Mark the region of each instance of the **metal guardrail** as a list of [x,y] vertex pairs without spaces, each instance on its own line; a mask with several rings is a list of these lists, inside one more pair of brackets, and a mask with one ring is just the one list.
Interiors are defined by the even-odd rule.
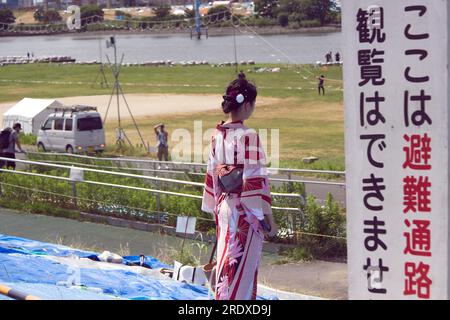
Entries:
[[[46,166],[57,167],[67,169],[76,169],[100,173],[141,178],[169,182],[184,183],[196,186],[203,186],[203,183],[195,183],[191,181],[153,177],[110,171],[99,170],[72,166],[60,165],[35,161],[31,161],[25,160],[4,158],[0,157],[0,160],[14,161],[24,163]],[[113,184],[94,181],[81,181],[88,184],[142,191],[156,194],[157,208],[156,213],[162,213],[160,210],[160,196],[161,194],[185,197],[201,200],[202,196],[191,194],[180,193],[153,189]],[[0,168],[0,172],[7,172],[15,174],[20,174],[62,180],[66,181],[71,184],[73,188],[73,192],[72,196],[61,195],[70,198],[76,203],[77,199],[84,201],[100,202],[96,200],[85,199],[77,197],[76,190],[76,182],[68,178],[22,171],[9,170]],[[301,231],[295,231],[295,234],[310,236],[332,238],[344,240],[347,238],[339,236],[308,233]],[[293,212],[302,213],[301,208],[293,208],[272,206],[272,210],[279,210],[287,212]],[[287,193],[270,193],[274,196],[289,197],[297,197],[304,201],[303,197],[299,194]],[[100,158],[77,155],[72,156],[85,157],[101,160],[105,160],[108,158]],[[298,169],[301,173],[303,171],[312,172],[310,171],[323,173],[324,171]],[[131,208],[132,209],[154,212],[146,209]],[[303,182],[306,180],[290,180],[293,182]],[[152,160],[156,163],[168,163],[166,162]],[[341,185],[341,183],[333,183],[328,182],[327,184],[332,184]],[[145,160],[134,159],[137,161],[148,162]],[[309,183],[318,183],[318,181],[309,181]],[[199,217],[200,219],[214,221],[209,219]],[[128,159],[118,158],[127,162]],[[340,172],[328,171],[334,174]],[[39,190],[39,192],[50,193],[45,191]],[[185,171],[176,171],[177,174]],[[166,212],[169,215],[178,215]],[[183,163],[188,165],[193,163]],[[52,152],[47,154],[54,155]],[[297,169],[286,169],[289,170],[297,170]],[[111,158],[113,161],[117,158]],[[5,183],[0,183],[2,184],[9,185]]]
[[[62,169],[77,169],[89,172],[93,172],[107,174],[115,175],[133,178],[138,178],[146,180],[153,180],[163,182],[175,183],[182,184],[199,187],[204,187],[204,183],[185,180],[181,180],[165,178],[149,176],[139,175],[120,172],[112,171],[101,170],[89,168],[82,168],[83,164],[76,164],[79,166],[74,166],[60,165],[53,163],[47,162],[33,161],[27,160],[15,159],[15,163],[16,162],[34,165],[41,165],[50,167],[54,167]],[[302,195],[293,193],[277,193],[273,192],[271,193],[273,196],[288,197],[298,197]],[[175,172],[179,174],[183,172],[177,171]],[[0,158],[1,159],[7,159],[5,158]],[[127,168],[121,168],[124,169],[129,169]],[[167,172],[168,170],[163,171]]]
[[25,175],[32,176],[47,178],[59,180],[70,182],[76,182],[76,183],[80,182],[88,184],[114,187],[133,190],[141,191],[145,191],[151,193],[171,195],[191,198],[198,199],[202,199],[202,196],[173,192],[146,188],[130,186],[120,185],[100,182],[87,180],[79,181],[74,181],[69,178],[65,177],[61,177],[50,175],[21,171],[4,169],[0,169],[0,172],[7,172],[15,174]]
[[[160,182],[165,182],[182,184],[200,187],[204,187],[204,184],[190,181],[181,180],[147,176],[118,172],[71,166],[27,160],[5,158],[0,157],[1,160],[32,165],[38,165],[55,168],[72,170],[74,169],[83,171],[99,173],[148,180],[154,180]],[[121,185],[88,180],[84,180],[79,182],[82,183],[119,188],[139,191],[143,191],[156,194],[157,198],[157,211],[160,211],[159,205],[161,201],[159,197],[161,194],[199,199],[203,196],[190,194],[146,188]],[[76,181],[71,180],[70,178],[29,172],[4,169],[0,169],[0,172],[9,172],[15,174],[20,174],[24,175],[55,179],[66,181],[72,184],[74,197],[76,198]],[[298,198],[302,201],[304,201],[302,195],[293,193],[272,193],[272,196]],[[300,208],[290,208],[273,207],[271,208],[277,210],[294,211],[300,212]]]
[[[281,173],[279,172],[287,173],[288,179],[269,177],[269,180],[275,182],[296,183],[337,186],[345,188],[346,186],[345,182],[329,181],[321,181],[298,179],[292,179],[292,174],[306,173],[313,174],[325,174],[330,175],[345,176],[345,171],[312,170],[308,169],[273,168],[268,167],[269,174],[272,173]],[[162,164],[181,165],[197,167],[205,167],[208,165],[204,163],[186,162],[179,162],[171,161],[169,162],[150,159],[142,159],[124,158],[120,157],[116,158],[106,158],[64,153],[55,153],[43,152],[39,153],[33,152],[27,152],[31,154],[58,156],[65,156],[102,161],[107,161],[143,163]],[[134,168],[114,167],[100,166],[85,164],[65,162],[71,164],[81,165],[95,167],[101,167],[110,169],[129,170],[147,172],[157,172],[171,174],[177,174],[184,173],[194,175],[204,176],[204,173],[194,172],[181,169],[180,170],[156,169],[155,165],[153,169],[139,168]]]
[[[112,161],[129,162],[133,162],[140,163],[138,162],[161,164],[170,164],[191,166],[195,166],[206,167],[207,165],[206,163],[192,162],[166,161],[162,161],[151,159],[139,159],[120,157],[96,157],[84,155],[66,153],[46,152],[29,152],[27,153],[41,155],[64,156],[96,160]],[[267,169],[270,171],[288,172],[295,173],[306,173],[327,174],[334,175],[345,176],[345,171],[318,170],[306,169],[277,168],[268,167]]]
[[84,168],[80,167],[63,165],[51,163],[34,161],[18,159],[13,159],[4,158],[0,157],[0,160],[10,161],[14,161],[20,163],[45,166],[50,167],[62,169],[77,169],[89,172],[108,174],[119,176],[149,180],[168,182],[196,186],[202,187],[205,185],[202,183],[182,180],[163,178],[150,176],[146,176],[127,173],[111,171],[100,170],[91,168]]
[[[121,170],[125,170],[143,172],[148,172],[170,174],[186,174],[199,176],[204,177],[205,173],[194,172],[186,170],[180,169],[179,170],[173,169],[154,169],[140,168],[124,167],[110,166],[96,165],[81,163],[66,161],[39,160],[40,162],[62,164],[72,165],[76,165],[86,167],[108,169]],[[296,183],[314,184],[321,185],[327,185],[344,187],[345,189],[346,184],[342,182],[326,181],[307,180],[299,179],[289,179],[277,178],[269,177],[269,181],[273,182]]]

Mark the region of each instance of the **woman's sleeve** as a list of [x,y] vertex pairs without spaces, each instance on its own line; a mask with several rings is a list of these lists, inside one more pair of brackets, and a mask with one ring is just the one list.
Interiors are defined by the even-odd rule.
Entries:
[[213,214],[214,212],[215,204],[214,179],[214,169],[216,165],[215,156],[215,141],[214,136],[211,139],[210,150],[208,159],[207,168],[205,179],[205,184],[203,194],[203,198],[202,203],[201,210]]
[[244,207],[245,211],[255,215],[260,220],[264,219],[264,215],[272,214],[270,189],[266,164],[266,157],[258,135],[255,133],[245,136],[245,155],[243,181],[243,190],[241,196],[241,205]]

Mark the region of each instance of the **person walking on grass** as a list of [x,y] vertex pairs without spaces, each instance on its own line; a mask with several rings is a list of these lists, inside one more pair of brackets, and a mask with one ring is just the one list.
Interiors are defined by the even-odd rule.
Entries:
[[[19,150],[19,152],[24,153],[19,140],[19,134],[22,129],[20,123],[14,123],[12,131],[11,128],[7,128],[0,133],[0,140],[2,140],[1,146],[2,144],[3,148],[0,152],[1,157],[6,158],[15,159],[16,145]],[[14,161],[0,160],[0,168],[6,168],[15,170],[16,166],[16,162]]]
[[[162,123],[155,126],[154,129],[156,136],[158,153],[157,151],[158,160],[162,162],[164,157],[164,161],[168,161],[168,134],[166,130],[165,132],[165,125]],[[161,169],[161,165],[159,165],[157,169]],[[168,169],[168,167],[166,164],[165,168]]]
[[321,76],[317,78],[319,80],[318,85],[318,92],[320,96],[321,93],[321,91],[324,96],[325,94],[325,92],[324,83],[326,79],[323,74],[322,76],[321,74]]
[[257,275],[262,252],[263,240],[276,236],[278,232],[271,210],[271,198],[267,170],[265,164],[265,154],[258,134],[244,125],[244,121],[250,118],[254,110],[257,93],[256,86],[247,81],[245,76],[242,72],[238,78],[230,83],[223,98],[222,107],[223,112],[229,115],[228,120],[217,125],[211,140],[202,204],[202,211],[213,214],[216,222],[217,251],[215,271],[214,292],[215,300],[247,300],[256,299],[257,291]]

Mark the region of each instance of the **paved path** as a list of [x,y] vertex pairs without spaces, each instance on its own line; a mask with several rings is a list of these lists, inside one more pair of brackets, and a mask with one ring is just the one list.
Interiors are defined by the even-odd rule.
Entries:
[[[40,241],[63,244],[83,249],[101,251],[106,250],[116,252],[123,255],[137,255],[142,253],[160,258],[167,257],[167,249],[180,246],[181,239],[148,232],[93,223],[83,222],[55,217],[21,213],[0,207],[0,233],[27,238]],[[286,291],[332,299],[347,299],[347,264],[317,261],[293,264],[277,265],[271,264],[279,258],[276,254],[264,253],[260,269],[259,278],[260,284]],[[205,260],[209,254],[205,253],[202,260]]]

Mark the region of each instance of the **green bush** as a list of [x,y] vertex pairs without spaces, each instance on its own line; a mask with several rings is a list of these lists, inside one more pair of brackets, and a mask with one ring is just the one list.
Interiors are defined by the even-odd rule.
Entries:
[[305,216],[305,225],[303,230],[306,234],[301,234],[297,240],[298,245],[308,247],[313,256],[317,258],[341,258],[346,257],[346,220],[344,211],[333,198],[331,194],[328,194],[324,205],[320,206],[312,195],[308,195]]
[[284,184],[277,188],[271,188],[272,193],[295,193],[301,195],[297,198],[291,197],[293,198],[280,197],[272,195],[272,205],[279,207],[299,208],[301,212],[295,212],[279,210],[273,210],[273,214],[275,221],[280,229],[291,230],[291,232],[281,239],[284,242],[291,242],[295,240],[292,237],[292,231],[300,229],[304,223],[304,217],[303,213],[305,209],[306,201],[305,203],[306,194],[304,184],[300,183],[293,183],[289,184]]
[[37,139],[37,138],[34,134],[30,133],[26,134],[21,133],[19,136],[19,140],[22,145],[36,145]]
[[289,23],[289,18],[287,14],[279,14],[278,17],[278,21],[280,25],[280,26],[285,27],[287,27]]
[[260,27],[272,26],[276,26],[280,24],[279,23],[277,19],[273,19],[265,18],[255,16],[251,16],[249,17],[241,18],[241,19],[246,25]]
[[217,5],[219,6],[212,7],[208,10],[207,14],[208,18],[207,19],[209,23],[215,23],[222,20],[229,20],[231,17],[231,13],[228,7],[224,5]]
[[[273,192],[289,192],[301,194],[303,198],[306,197],[306,201],[302,201],[294,198],[281,198],[273,197],[273,203],[275,206],[299,208],[301,212],[284,212],[280,210],[274,210],[274,218],[280,230],[282,238],[277,239],[278,242],[285,243],[289,243],[297,246],[304,251],[299,251],[303,256],[301,260],[308,260],[307,257],[318,259],[345,259],[346,255],[346,225],[345,212],[333,198],[331,194],[327,195],[324,205],[319,205],[315,197],[311,195],[305,196],[304,186],[302,184],[294,185],[284,185],[281,187],[273,190]],[[294,257],[298,253],[288,251],[287,255],[291,257],[290,261],[298,259]],[[289,231],[283,233],[283,229]]]

